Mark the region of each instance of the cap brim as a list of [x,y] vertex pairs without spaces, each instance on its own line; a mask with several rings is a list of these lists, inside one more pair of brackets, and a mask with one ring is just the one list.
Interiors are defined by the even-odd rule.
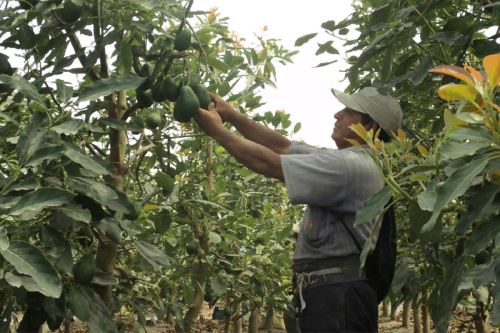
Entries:
[[337,98],[337,100],[345,106],[355,111],[363,113],[366,113],[361,106],[357,103],[353,97],[340,91],[333,88],[332,87],[331,91],[333,95]]

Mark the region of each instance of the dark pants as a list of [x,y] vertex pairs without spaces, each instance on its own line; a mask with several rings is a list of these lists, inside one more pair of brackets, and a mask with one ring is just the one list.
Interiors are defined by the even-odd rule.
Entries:
[[308,288],[303,292],[303,296],[306,303],[306,307],[299,315],[299,324],[301,333],[307,333],[311,332],[318,333],[322,332],[326,333],[337,332],[377,332],[377,326],[378,318],[376,294],[366,281],[355,281],[351,282],[344,282],[331,284]]

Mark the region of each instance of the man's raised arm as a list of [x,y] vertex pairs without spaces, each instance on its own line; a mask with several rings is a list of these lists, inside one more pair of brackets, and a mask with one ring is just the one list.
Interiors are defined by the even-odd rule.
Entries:
[[291,146],[291,141],[279,133],[238,112],[220,97],[216,94],[210,93],[211,98],[215,105],[215,109],[220,116],[222,121],[231,123],[245,138],[249,140],[264,146],[278,154],[287,154],[290,146]]

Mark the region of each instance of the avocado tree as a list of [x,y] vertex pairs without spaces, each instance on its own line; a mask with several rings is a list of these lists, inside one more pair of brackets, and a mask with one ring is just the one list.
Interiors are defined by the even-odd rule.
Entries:
[[[374,133],[364,133],[361,128],[355,128],[373,148],[375,158],[387,183],[387,187],[370,201],[358,215],[358,223],[368,221],[377,214],[392,194],[395,198],[394,204],[398,207],[398,247],[400,256],[393,286],[394,296],[401,301],[408,298],[419,300],[426,290],[430,292],[429,304],[432,317],[438,331],[445,332],[456,304],[473,304],[477,331],[487,331],[488,316],[491,312],[493,323],[498,324],[498,298],[495,271],[498,245],[496,225],[498,220],[498,136],[499,126],[497,77],[498,69],[500,7],[493,1],[462,1],[458,0],[436,1],[385,1],[370,0],[353,2],[353,15],[340,22],[326,21],[321,25],[328,37],[320,43],[319,52],[337,53],[335,43],[341,42],[347,48],[346,59],[349,65],[346,71],[350,91],[372,85],[399,98],[404,112],[404,127],[393,144],[385,145],[373,138]],[[323,38],[314,32],[298,39],[297,44],[302,44],[313,38]],[[452,86],[460,80],[465,83]]]
[[[189,121],[200,105],[206,107],[208,100],[207,89],[229,98],[244,110],[261,104],[257,90],[273,82],[275,61],[288,62],[292,54],[272,40],[260,40],[260,48],[246,48],[243,41],[230,34],[225,20],[214,11],[191,12],[192,1],[141,1],[24,0],[8,2],[1,10],[0,101],[0,290],[0,331],[7,331],[13,313],[22,311],[24,315],[17,330],[21,332],[37,331],[44,322],[55,330],[72,314],[88,324],[91,331],[112,332],[123,328],[112,319],[117,311],[129,311],[139,318],[137,325],[146,324],[144,309],[176,314],[179,330],[188,330],[199,313],[210,271],[215,265],[210,254],[214,247],[224,250],[216,222],[228,208],[218,203],[214,168],[223,168],[214,155],[218,151]],[[191,282],[182,284],[187,271],[192,273]]]

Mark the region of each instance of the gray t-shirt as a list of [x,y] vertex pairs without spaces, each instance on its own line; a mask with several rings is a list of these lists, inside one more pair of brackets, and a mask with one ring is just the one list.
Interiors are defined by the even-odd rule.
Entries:
[[[294,255],[295,261],[347,256],[359,253],[354,241],[339,219],[341,215],[346,223],[353,224],[355,214],[367,198],[376,193],[383,187],[383,180],[375,164],[364,148],[360,147],[351,147],[339,150],[326,148],[318,148],[299,142],[293,142],[288,154],[281,156],[282,167],[286,186],[292,204],[306,204],[307,206],[300,228]],[[358,239],[363,241],[369,236],[371,225],[367,224],[355,229]]]

